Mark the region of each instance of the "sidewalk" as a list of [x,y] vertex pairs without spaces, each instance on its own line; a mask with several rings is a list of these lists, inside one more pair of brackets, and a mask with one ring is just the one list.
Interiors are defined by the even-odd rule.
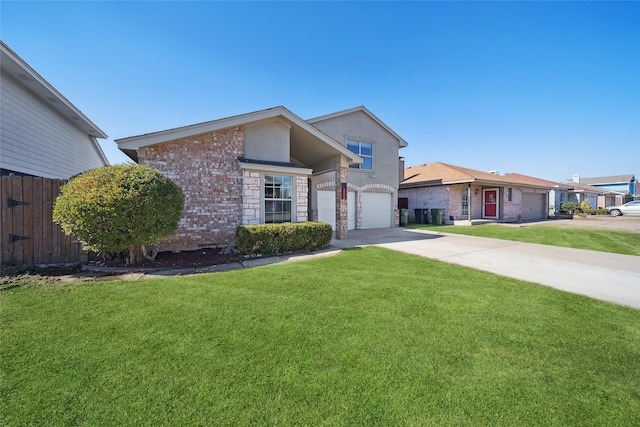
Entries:
[[333,240],[331,245],[340,248],[374,245],[489,272],[496,274],[540,284],[569,292],[640,309],[640,257],[511,241],[450,234],[445,234],[398,228],[387,229],[350,231],[348,241]]

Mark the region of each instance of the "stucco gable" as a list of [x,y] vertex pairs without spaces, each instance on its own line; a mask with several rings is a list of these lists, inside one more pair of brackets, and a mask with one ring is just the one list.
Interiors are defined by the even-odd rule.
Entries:
[[316,126],[324,122],[351,115],[356,116],[362,115],[376,124],[398,142],[399,148],[408,147],[408,143],[387,125],[364,106],[359,106],[352,108],[306,120],[309,123]]

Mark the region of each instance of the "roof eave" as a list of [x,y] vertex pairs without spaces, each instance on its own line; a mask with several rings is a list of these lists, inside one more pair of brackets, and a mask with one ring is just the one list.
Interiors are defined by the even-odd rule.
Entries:
[[282,106],[210,121],[152,133],[123,138],[115,140],[120,150],[137,150],[143,147],[159,144],[187,137],[248,124],[277,117],[282,117],[302,128],[334,149],[347,158],[351,164],[363,163],[363,158],[353,152]]
[[6,61],[8,61],[21,69],[25,73],[25,77],[20,78],[21,83],[27,85],[34,84],[42,88],[57,101],[48,104],[52,107],[61,113],[73,123],[76,121],[83,121],[87,128],[82,128],[83,130],[88,131],[90,136],[104,139],[109,136],[103,131],[48,82],[3,42],[0,39],[0,51],[3,57],[2,63],[6,66]]
[[399,187],[402,189],[405,188],[413,188],[424,187],[439,186],[443,185],[442,181],[440,180],[428,180],[426,181],[415,182],[409,183],[401,183]]

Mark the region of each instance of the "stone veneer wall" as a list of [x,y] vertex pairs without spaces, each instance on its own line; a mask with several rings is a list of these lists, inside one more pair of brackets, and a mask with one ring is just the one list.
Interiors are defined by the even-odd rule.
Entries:
[[297,222],[301,222],[308,221],[309,217],[308,210],[308,199],[309,195],[308,180],[307,176],[295,176],[295,213],[292,219]]
[[244,170],[243,185],[243,212],[242,223],[243,225],[254,224],[259,224],[261,217],[261,196],[260,173],[255,171]]
[[162,240],[160,244],[160,250],[180,249],[185,250],[203,247],[220,247],[234,245],[236,227],[241,224],[243,214],[242,205],[242,173],[237,158],[244,155],[244,128],[237,127],[189,137],[145,148],[139,152],[139,163],[148,165],[157,169],[181,187],[185,196],[185,208],[176,233]]

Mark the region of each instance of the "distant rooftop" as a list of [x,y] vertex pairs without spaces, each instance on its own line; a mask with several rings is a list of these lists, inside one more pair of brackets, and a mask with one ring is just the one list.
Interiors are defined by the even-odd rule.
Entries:
[[591,185],[595,185],[629,183],[634,179],[634,174],[628,174],[626,175],[606,176],[602,177],[584,178],[580,178],[580,183]]

